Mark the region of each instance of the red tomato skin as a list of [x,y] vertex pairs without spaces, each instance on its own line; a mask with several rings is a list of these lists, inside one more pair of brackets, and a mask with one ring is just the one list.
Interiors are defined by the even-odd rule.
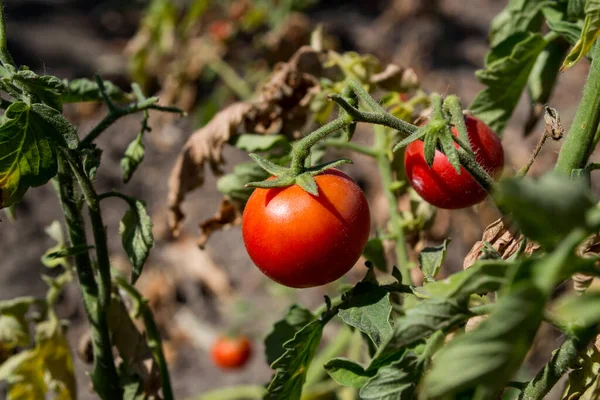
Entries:
[[[450,209],[458,209],[468,207],[483,201],[488,194],[469,174],[462,166],[458,175],[444,154],[436,150],[433,164],[431,168],[427,165],[424,155],[424,141],[417,140],[407,146],[405,154],[405,170],[409,181],[418,194],[427,202],[439,208]],[[477,162],[494,178],[499,177],[504,165],[504,152],[499,138],[484,122],[474,117],[466,116],[465,120],[471,147],[475,154]],[[454,126],[451,131],[455,136],[459,136]]]
[[314,178],[320,191],[318,196],[313,196],[296,185],[283,188],[263,189],[256,189],[249,198],[244,211],[242,222],[242,230],[244,242],[249,255],[256,266],[271,279],[285,286],[296,288],[305,288],[323,285],[338,279],[352,268],[361,255],[368,240],[370,228],[370,215],[368,203],[362,191],[351,178],[339,170],[330,169]]
[[252,345],[246,336],[234,337],[223,337],[225,336],[217,338],[211,349],[211,357],[215,365],[216,365],[224,369],[237,369],[243,367],[249,359],[252,353]]

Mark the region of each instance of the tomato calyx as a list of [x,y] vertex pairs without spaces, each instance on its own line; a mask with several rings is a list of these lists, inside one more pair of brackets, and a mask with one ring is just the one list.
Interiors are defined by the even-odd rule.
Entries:
[[278,188],[290,186],[295,184],[299,186],[311,195],[318,196],[318,188],[316,183],[314,177],[321,174],[328,169],[335,168],[344,164],[352,163],[352,159],[344,158],[302,169],[299,173],[295,173],[291,168],[287,168],[276,164],[252,152],[250,156],[257,164],[275,178],[263,181],[247,183],[245,187],[264,188]]

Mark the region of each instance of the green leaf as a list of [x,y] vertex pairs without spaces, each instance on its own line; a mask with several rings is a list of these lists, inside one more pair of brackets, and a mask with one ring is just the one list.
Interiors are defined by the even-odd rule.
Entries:
[[58,261],[62,262],[65,258],[85,253],[94,248],[94,246],[81,244],[71,247],[59,249],[51,251],[45,253],[42,258],[42,262],[46,265],[50,267],[54,266],[52,262]]
[[90,147],[86,147],[85,149],[81,150],[85,157],[83,164],[84,169],[87,176],[92,180],[95,178],[98,167],[99,168],[101,160],[102,150],[92,143]]
[[145,204],[137,199],[134,203],[130,204],[130,208],[125,214],[120,223],[119,232],[122,238],[122,244],[132,265],[132,274],[131,279],[133,285],[141,275],[142,269],[151,249],[154,245],[154,240],[152,230],[153,225],[151,220],[146,211]]
[[315,319],[315,316],[308,310],[297,305],[293,305],[287,312],[285,317],[281,320],[275,323],[271,332],[264,338],[266,359],[269,365],[273,364],[278,359],[285,353],[284,344],[293,338],[297,331]]
[[121,168],[124,182],[127,183],[131,178],[133,174],[136,170],[143,160],[145,155],[145,147],[142,140],[143,134],[140,132],[137,136],[128,146],[121,161]]
[[20,70],[12,76],[13,82],[16,86],[28,93],[35,95],[39,101],[45,103],[50,107],[59,111],[62,110],[61,96],[66,92],[67,88],[63,81],[54,76],[48,75],[43,75],[41,76],[30,70]]
[[568,18],[572,20],[577,19],[583,19],[585,16],[585,6],[587,2],[586,0],[568,0],[567,8],[567,12]]
[[365,259],[373,263],[375,267],[382,271],[387,272],[387,263],[384,249],[383,245],[383,241],[377,237],[369,239],[365,248],[363,251],[363,255]]
[[279,177],[283,175],[288,171],[287,168],[283,167],[272,162],[256,154],[252,153],[248,155],[263,169],[269,173],[274,176]]
[[491,292],[499,290],[506,280],[505,277],[511,264],[501,260],[481,260],[476,262],[469,268],[454,274],[445,279],[426,284],[422,287],[415,288],[415,294],[420,297],[453,298],[458,298],[472,294],[478,294],[482,295]]
[[15,347],[27,347],[30,343],[30,339],[28,323],[26,319],[26,314],[33,303],[34,299],[30,297],[22,297],[0,302],[0,350],[6,354]]
[[411,400],[415,398],[415,391],[423,371],[423,363],[414,353],[409,351],[404,353],[400,362],[379,369],[377,375],[368,380],[366,384],[360,389],[360,399],[369,400]]
[[552,3],[551,1],[529,0],[509,0],[508,5],[492,20],[489,37],[491,47],[494,47],[516,32],[539,32],[542,23],[541,12],[542,8]]
[[321,339],[323,328],[323,322],[320,320],[314,320],[297,332],[292,339],[284,344],[285,353],[270,366],[276,371],[274,377],[267,388],[267,392],[264,397],[265,400],[277,400],[281,399],[292,400],[300,400],[302,393],[302,387],[306,378],[306,373],[318,347]]
[[[61,100],[65,103],[70,103],[96,101],[103,101],[103,98],[96,81],[87,79],[76,79],[69,82],[65,81],[64,82],[67,86],[67,91],[62,96]],[[106,92],[112,100],[118,101],[127,100],[127,95],[122,90],[109,81],[103,81]]]
[[586,214],[595,204],[584,185],[580,182],[574,181],[566,177],[549,173],[537,180],[531,178],[515,179],[508,179],[501,182],[498,191],[495,196],[496,201],[506,212],[510,212],[515,222],[527,237],[539,243],[547,249],[553,248],[574,229],[586,226]]
[[516,106],[525,87],[532,68],[538,56],[547,43],[540,34],[527,34],[517,33],[508,37],[492,49],[486,60],[486,69],[477,71],[477,78],[488,87],[478,94],[469,108],[475,116],[481,119],[500,135]]
[[217,180],[217,190],[233,199],[241,201],[245,203],[255,188],[246,187],[246,184],[251,182],[264,180],[268,178],[269,174],[253,162],[249,163],[243,163],[235,165],[233,172],[225,175]]
[[530,98],[533,103],[546,104],[549,99],[557,80],[560,66],[568,48],[561,42],[556,40],[549,43],[545,49],[539,55],[533,67],[530,75],[528,79],[528,89]]
[[478,385],[492,391],[501,389],[515,374],[521,365],[530,347],[541,321],[546,298],[543,293],[527,281],[515,287],[512,292],[501,297],[494,310],[485,321],[481,323],[477,329],[454,339],[436,353],[432,367],[425,376],[422,387],[425,396],[430,399],[454,398],[453,395],[466,390],[477,390]]
[[247,134],[238,135],[235,145],[237,147],[248,152],[258,152],[272,150],[273,148],[280,147],[284,149],[288,149],[292,147],[284,135],[269,135]]
[[596,40],[600,35],[600,0],[587,0],[585,4],[585,15],[584,24],[580,38],[564,61],[560,71],[564,71],[570,68],[574,65],[584,56],[588,53]]
[[439,272],[446,256],[448,246],[450,242],[450,239],[445,239],[441,245],[432,247],[426,247],[420,252],[418,257],[420,266],[419,266],[427,279],[433,280]]
[[301,174],[296,177],[296,184],[304,190],[314,196],[319,196],[319,190],[315,180],[313,176],[310,173],[306,172]]
[[338,316],[347,324],[355,328],[368,335],[376,346],[378,346],[392,335],[392,327],[390,323],[390,318],[392,307],[389,298],[389,293],[374,283],[359,282],[351,291],[347,293],[343,305],[339,308]]
[[570,327],[571,332],[576,333],[577,330],[591,327],[600,323],[600,293],[590,293],[588,292],[583,295],[574,295],[568,296],[560,300],[556,306],[553,315],[566,326]]
[[46,124],[44,128],[48,130],[48,135],[54,137],[57,143],[62,146],[66,145],[70,149],[75,149],[78,147],[79,141],[75,127],[58,111],[44,104],[33,104],[31,108],[34,114],[35,120],[39,119],[39,124]]
[[369,379],[375,375],[375,371],[371,371],[367,372],[363,366],[345,358],[334,358],[325,364],[324,367],[327,372],[334,381],[343,386],[357,388],[361,388]]
[[468,310],[465,299],[430,299],[425,301],[419,302],[416,306],[406,310],[406,314],[395,321],[393,335],[381,345],[367,370],[375,370],[382,366],[387,365],[397,360],[398,355],[402,353],[408,347],[426,338],[438,330],[446,331],[465,321],[472,316],[471,312]]
[[58,122],[59,118],[52,120],[51,115],[58,112],[42,104],[34,104],[35,110],[23,102],[14,102],[6,111],[0,129],[0,182],[0,207],[7,207],[19,201],[28,188],[43,185],[57,173],[57,166],[56,157],[57,145],[67,145],[62,135],[70,136],[63,131],[57,131],[62,124]]
[[567,21],[564,16],[564,13],[552,7],[547,7],[542,10],[546,19],[546,23],[551,30],[559,34],[572,45],[575,45],[581,36],[584,24],[583,19],[572,22]]
[[577,367],[573,368],[568,375],[568,381],[563,395],[560,399],[578,399],[582,400],[589,399],[593,399],[594,388],[597,387],[598,381],[598,376],[600,373],[600,353],[595,346],[591,346],[585,353],[581,355]]

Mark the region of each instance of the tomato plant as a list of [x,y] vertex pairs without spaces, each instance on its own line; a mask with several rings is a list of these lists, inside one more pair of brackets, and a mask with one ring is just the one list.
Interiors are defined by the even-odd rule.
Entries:
[[219,367],[226,369],[236,369],[244,367],[248,361],[252,353],[252,345],[248,338],[244,336],[237,336],[233,337],[227,336],[219,336],[212,346],[211,353],[211,357],[214,363]]
[[350,177],[338,170],[331,169],[314,177],[318,190],[318,195],[314,196],[296,185],[283,188],[256,189],[250,197],[244,210],[242,225],[244,242],[249,255],[259,269],[270,278],[286,286],[301,288],[323,285],[341,277],[353,266],[361,255],[369,237],[370,225],[370,216],[368,204],[362,191]]
[[[428,166],[424,155],[424,143],[420,139],[408,145],[405,152],[405,170],[410,183],[420,196],[428,202],[440,208],[453,209],[464,208],[479,203],[487,196],[487,192],[468,173],[462,166],[458,174],[448,159],[442,152],[436,150],[432,167]],[[493,177],[498,177],[504,165],[504,154],[500,140],[496,134],[483,122],[475,117],[467,116],[465,121],[469,142],[479,164]],[[452,128],[453,135],[458,136],[457,128]]]
[[[424,92],[413,69],[383,64],[374,56],[328,49],[320,27],[313,32],[310,46],[302,46],[287,62],[280,64],[255,92],[220,58],[211,61],[215,74],[236,88],[240,100],[227,105],[191,136],[175,161],[169,182],[168,217],[174,240],[183,228],[185,195],[205,183],[207,164],[220,175],[225,147],[230,145],[247,152],[252,160],[238,164],[216,182],[224,196],[214,217],[201,223],[200,247],[205,246],[212,231],[238,224],[250,259],[270,280],[295,288],[304,288],[311,299],[324,294],[325,301],[313,309],[293,304],[265,337],[265,359],[273,371],[271,382],[216,390],[205,398],[331,399],[544,399],[563,380],[562,399],[596,398],[600,384],[600,296],[590,283],[600,275],[600,202],[592,190],[593,173],[600,165],[589,160],[600,139],[600,0],[511,0],[491,24],[489,52],[477,77],[484,86],[465,109],[456,95]],[[56,269],[45,298],[23,297],[0,301],[0,378],[9,400],[53,397],[75,399],[77,388],[65,321],[61,321],[55,305],[68,284],[78,285],[91,332],[89,378],[96,394],[103,400],[175,398],[159,325],[147,301],[136,287],[154,242],[152,221],[143,201],[117,191],[98,193],[95,183],[102,153],[96,141],[119,117],[142,112],[141,125],[123,155],[121,166],[124,183],[132,178],[145,156],[144,137],[150,131],[149,112],[183,113],[177,108],[159,105],[157,97],[147,97],[136,83],[128,94],[102,78],[67,81],[16,66],[6,46],[4,8],[0,0],[0,110],[0,207],[13,208],[29,190],[53,180],[65,223],[55,222],[46,230],[56,244],[41,257],[45,266]],[[488,195],[498,214],[465,258],[462,270],[453,267],[449,239],[428,240],[437,207],[462,208],[476,204]],[[547,139],[561,140],[564,132],[558,111],[548,105],[559,74],[591,58],[584,91],[552,172],[533,178],[527,175]],[[525,90],[531,99],[527,135],[543,115],[543,132],[528,162],[514,174],[498,175],[505,161],[500,139]],[[154,1],[134,56],[138,73],[160,55],[148,52],[146,39],[164,41],[176,31],[178,9],[168,0]],[[281,2],[259,1],[237,4],[231,35],[220,45],[229,46],[256,21],[278,28],[286,13],[305,2]],[[329,148],[360,154],[377,172],[369,177],[380,191],[375,219],[360,187],[341,169],[352,161],[348,157],[326,161]],[[132,271],[127,276],[114,267],[102,211],[105,203],[116,199],[128,205],[118,231]],[[226,369],[244,366],[253,350],[246,337],[220,337],[209,352],[215,364]],[[87,101],[104,102],[108,112],[96,126],[82,133],[63,115],[63,105]],[[545,325],[562,338],[535,368],[529,357]],[[184,19],[180,42],[198,44],[189,25],[207,10],[208,1],[193,2]],[[333,282],[349,271],[362,254],[367,269],[361,281],[337,285]],[[190,59],[175,66],[177,77],[191,64],[198,52],[185,49]],[[359,123],[373,139],[368,141],[353,141]],[[405,172],[394,164],[405,146]],[[200,69],[193,69],[193,81],[199,78]],[[415,270],[423,281],[413,279]]]

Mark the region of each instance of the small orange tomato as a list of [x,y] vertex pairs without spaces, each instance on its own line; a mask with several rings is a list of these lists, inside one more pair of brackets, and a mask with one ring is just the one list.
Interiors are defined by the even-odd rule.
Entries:
[[221,336],[214,343],[211,350],[211,356],[214,364],[224,369],[236,369],[241,368],[246,364],[252,353],[252,345],[248,338],[244,336],[231,337]]

